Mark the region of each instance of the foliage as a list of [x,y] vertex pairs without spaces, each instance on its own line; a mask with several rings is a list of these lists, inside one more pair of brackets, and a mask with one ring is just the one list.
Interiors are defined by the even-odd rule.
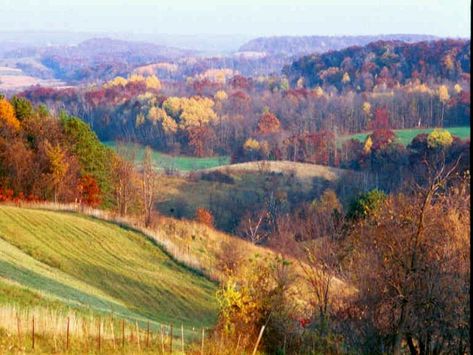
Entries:
[[13,96],[11,100],[11,104],[13,105],[15,112],[15,114],[19,121],[21,121],[28,117],[30,117],[33,113],[33,107],[31,103],[26,99],[22,97],[14,96]]
[[2,98],[1,100],[0,98],[0,123],[2,126],[4,125],[11,128],[17,131],[20,127],[20,123],[17,117],[16,116],[14,106],[7,100]]
[[106,148],[98,139],[95,133],[91,130],[90,126],[79,118],[63,114],[61,117],[61,123],[67,138],[71,146],[72,153],[78,156],[81,169],[81,176],[89,176],[96,181],[101,192],[104,196],[104,202],[110,203],[111,195],[111,161],[110,157],[113,153],[110,149]]
[[427,138],[428,146],[430,148],[436,149],[439,148],[443,148],[447,147],[451,145],[453,141],[453,138],[451,134],[448,130],[436,129],[429,133],[429,134]]
[[245,150],[249,150],[256,151],[260,149],[260,145],[258,141],[254,139],[250,138],[248,138],[245,142],[243,146]]
[[80,203],[93,207],[97,207],[101,202],[101,192],[99,187],[97,183],[94,178],[89,175],[86,175],[81,177],[78,188],[80,196]]
[[370,191],[362,194],[350,204],[347,214],[347,217],[354,219],[364,218],[374,213],[377,213],[382,204],[386,198],[386,194],[384,192],[377,189],[374,189]]
[[258,133],[261,134],[269,134],[278,132],[278,131],[280,127],[280,123],[277,117],[273,114],[268,111],[269,112],[264,112],[258,122]]
[[254,345],[262,325],[267,326],[263,335],[263,342],[269,353],[283,348],[282,336],[293,329],[293,324],[287,317],[291,306],[289,300],[290,286],[293,281],[290,261],[278,257],[270,258],[256,255],[247,260],[236,272],[228,277],[217,292],[217,298],[219,305],[219,322],[218,327],[224,336],[235,341],[238,337],[240,345],[243,349],[250,348]]
[[47,140],[45,143],[45,149],[46,155],[49,160],[49,170],[50,176],[54,190],[54,201],[57,202],[59,190],[67,173],[69,168],[69,164],[66,160],[66,155],[63,149],[58,145],[51,145]]
[[214,222],[214,218],[212,214],[209,210],[200,207],[196,209],[196,221],[205,225],[210,226],[208,227],[213,227]]

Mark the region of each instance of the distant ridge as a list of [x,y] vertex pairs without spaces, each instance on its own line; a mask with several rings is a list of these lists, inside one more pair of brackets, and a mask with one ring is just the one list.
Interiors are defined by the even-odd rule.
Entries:
[[343,36],[286,36],[260,37],[249,41],[241,46],[239,50],[242,52],[250,51],[255,52],[265,52],[271,54],[277,54],[289,56],[310,54],[313,53],[321,53],[333,50],[338,50],[356,45],[361,46],[365,45],[371,42],[382,40],[389,41],[394,40],[412,43],[413,42],[426,41],[439,39],[439,37],[431,35],[405,34],[388,34],[386,35]]

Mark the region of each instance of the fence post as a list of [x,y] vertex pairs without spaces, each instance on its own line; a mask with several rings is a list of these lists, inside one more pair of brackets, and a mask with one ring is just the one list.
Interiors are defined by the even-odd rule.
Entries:
[[113,347],[114,351],[116,348],[116,339],[114,329],[114,321],[113,316],[110,322],[112,335]]
[[149,348],[149,343],[150,327],[149,321],[148,319],[147,326],[147,334],[146,343],[146,347]]
[[32,348],[34,351],[35,345],[35,321],[34,316],[33,314],[32,321]]
[[17,325],[18,341],[18,346],[21,350],[21,333],[20,318],[18,312],[17,314]]
[[173,347],[173,325],[171,322],[170,327],[170,352],[172,355]]
[[237,353],[240,343],[241,337],[241,332],[238,337],[237,344],[235,349],[235,353]]
[[181,325],[181,346],[183,355],[185,353],[184,348],[184,330],[182,322]]
[[101,348],[101,320],[99,317],[98,322],[98,349],[100,352]]
[[161,323],[160,327],[161,333],[161,345],[163,355],[165,353],[164,342],[163,327]]
[[283,353],[286,354],[286,333],[284,336],[283,349]]
[[259,344],[263,334],[265,328],[264,324],[261,329],[256,343],[253,351],[252,355],[255,355]]
[[70,319],[71,318],[67,317],[67,321],[66,338],[66,350],[70,349],[69,348],[69,335],[70,323]]
[[139,327],[137,321],[135,321],[136,328],[137,334],[137,339],[138,349],[141,350],[140,341],[140,332]]
[[122,318],[122,348],[124,348],[125,342],[125,322]]
[[202,334],[201,349],[201,355],[205,354],[204,353],[204,342],[205,332],[205,328],[202,328]]

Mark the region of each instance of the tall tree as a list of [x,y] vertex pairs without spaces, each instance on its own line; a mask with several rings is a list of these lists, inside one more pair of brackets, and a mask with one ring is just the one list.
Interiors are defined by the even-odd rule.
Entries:
[[142,177],[141,181],[142,187],[142,198],[144,209],[144,222],[147,227],[151,225],[152,221],[152,214],[154,203],[156,202],[157,192],[158,177],[153,164],[152,152],[151,148],[147,146],[144,151],[143,163],[142,170]]

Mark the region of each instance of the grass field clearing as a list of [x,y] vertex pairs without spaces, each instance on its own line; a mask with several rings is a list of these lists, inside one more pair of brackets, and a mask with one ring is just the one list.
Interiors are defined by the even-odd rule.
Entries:
[[[154,163],[158,169],[164,169],[182,171],[191,171],[216,167],[229,164],[230,160],[230,156],[220,156],[200,158],[188,156],[174,156],[155,151],[153,149],[153,157]],[[137,160],[141,161],[143,158],[144,147],[137,145]],[[104,142],[105,145],[113,149],[116,149],[116,142]]]
[[[418,129],[410,129],[394,130],[394,131],[399,142],[405,146],[409,144],[416,135],[423,133],[428,133],[432,132],[436,128],[422,128]],[[446,127],[445,129],[449,131],[453,136],[457,136],[461,139],[470,139],[470,127]],[[371,132],[367,132],[365,133],[361,133],[350,135],[340,137],[338,143],[341,146],[343,142],[352,138],[363,142],[366,138]]]

